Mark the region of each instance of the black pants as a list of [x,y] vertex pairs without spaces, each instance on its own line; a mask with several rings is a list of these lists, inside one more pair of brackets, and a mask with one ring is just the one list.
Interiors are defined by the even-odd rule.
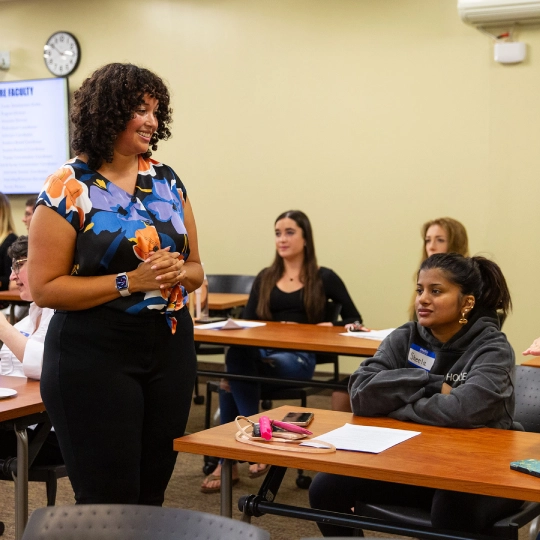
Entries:
[[42,397],[57,435],[78,504],[115,503],[161,505],[177,457],[172,447],[173,439],[183,435],[189,414],[196,369],[196,359],[193,338],[193,325],[187,309],[178,311],[176,334],[172,334],[162,314],[130,315],[103,307],[76,312],[57,312],[52,318],[46,338],[41,385]]
[[[520,508],[522,501],[436,489],[335,475],[319,472],[312,483],[309,493],[311,507],[319,509],[352,514],[352,509],[358,501],[368,504],[393,504],[421,508],[431,512],[431,519],[433,527],[437,528],[470,532],[479,532]],[[354,529],[318,523],[319,528],[324,536],[352,536]]]

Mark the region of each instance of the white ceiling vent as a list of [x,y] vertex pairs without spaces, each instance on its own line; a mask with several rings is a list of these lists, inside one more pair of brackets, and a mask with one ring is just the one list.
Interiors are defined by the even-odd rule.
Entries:
[[461,18],[464,22],[474,25],[481,26],[491,26],[512,24],[516,23],[525,24],[537,23],[540,22],[540,0],[458,0],[458,11]]

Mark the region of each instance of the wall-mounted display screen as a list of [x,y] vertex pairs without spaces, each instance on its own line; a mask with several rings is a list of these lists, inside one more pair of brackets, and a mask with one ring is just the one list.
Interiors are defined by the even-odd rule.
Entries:
[[0,191],[7,194],[31,194],[40,192],[47,176],[60,167],[69,157],[68,90],[67,79],[63,78],[46,79],[4,82],[0,82]]

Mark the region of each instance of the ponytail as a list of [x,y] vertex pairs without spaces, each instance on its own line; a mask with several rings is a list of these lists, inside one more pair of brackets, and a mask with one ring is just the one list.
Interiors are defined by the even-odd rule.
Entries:
[[484,257],[477,256],[470,258],[478,268],[482,278],[482,288],[480,294],[480,298],[477,299],[482,307],[491,310],[499,310],[506,316],[512,308],[512,302],[510,293],[504,276],[499,266],[494,262]]

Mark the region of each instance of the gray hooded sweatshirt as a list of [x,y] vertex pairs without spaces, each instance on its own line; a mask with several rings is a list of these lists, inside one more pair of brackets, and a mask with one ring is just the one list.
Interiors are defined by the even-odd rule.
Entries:
[[[514,352],[505,335],[500,331],[496,313],[473,310],[469,322],[446,343],[439,342],[428,329],[415,322],[409,322],[392,332],[382,343],[374,357],[364,361],[350,379],[349,387],[352,409],[356,416],[388,416],[399,420],[431,425],[462,428],[491,427],[505,429],[520,429],[519,424],[513,425],[514,401],[513,371],[515,364]],[[443,381],[453,387],[451,394],[441,394]]]

